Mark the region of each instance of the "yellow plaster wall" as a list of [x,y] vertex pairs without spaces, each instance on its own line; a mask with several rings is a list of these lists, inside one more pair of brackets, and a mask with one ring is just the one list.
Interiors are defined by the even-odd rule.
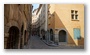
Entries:
[[[52,5],[49,6],[52,7],[54,7],[54,11],[55,23],[55,29],[59,28],[63,28],[67,30],[68,34],[68,44],[82,45],[84,45],[84,5],[82,4],[54,4],[54,6]],[[80,28],[81,34],[81,39],[79,40],[74,39],[73,27],[74,28]],[[77,10],[78,12],[78,19],[80,20],[76,20],[76,21],[71,19],[71,10]],[[52,10],[53,12],[53,8],[51,8],[50,11],[52,13],[53,13]],[[52,24],[53,24],[53,23],[52,22]],[[51,25],[51,27],[52,27],[52,26]],[[58,33],[57,32],[57,34],[58,34]]]
[[[54,31],[55,27],[55,16],[53,16],[55,12],[55,4],[50,4],[49,9],[50,14],[51,14],[49,18],[48,19],[48,27],[49,29],[53,29]],[[49,24],[50,24],[50,25],[49,26]]]

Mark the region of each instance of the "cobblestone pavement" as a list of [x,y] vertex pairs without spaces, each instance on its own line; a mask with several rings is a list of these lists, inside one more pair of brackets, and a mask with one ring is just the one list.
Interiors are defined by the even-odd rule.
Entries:
[[25,47],[24,45],[24,50],[25,48],[28,49],[46,49],[51,47],[47,45],[41,40],[40,39],[38,36],[31,36],[31,38],[30,38],[28,43]]
[[80,46],[77,47],[77,46],[64,45],[54,46],[49,46],[46,44],[41,40],[40,39],[38,36],[31,36],[31,38],[29,40],[28,44],[24,46],[24,49],[84,49],[84,47]]

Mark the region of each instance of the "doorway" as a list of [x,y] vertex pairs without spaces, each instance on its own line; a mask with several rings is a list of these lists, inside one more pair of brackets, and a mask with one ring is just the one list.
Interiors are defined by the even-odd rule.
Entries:
[[66,42],[66,31],[62,30],[60,30],[59,33],[59,42]]
[[54,30],[50,29],[50,40],[53,41],[54,41],[53,35],[53,31]]
[[16,26],[12,26],[11,28],[10,26],[9,33],[8,41],[7,45],[7,49],[17,49],[18,48],[19,36],[19,30]]

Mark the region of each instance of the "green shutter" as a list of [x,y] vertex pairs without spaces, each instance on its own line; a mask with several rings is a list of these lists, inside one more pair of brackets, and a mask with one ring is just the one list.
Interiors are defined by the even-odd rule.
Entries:
[[80,29],[76,28],[74,28],[74,38],[76,39],[80,39]]

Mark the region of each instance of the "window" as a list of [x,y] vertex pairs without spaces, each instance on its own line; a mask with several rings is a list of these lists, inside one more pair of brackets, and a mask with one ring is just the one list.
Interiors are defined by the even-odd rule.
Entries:
[[74,19],[74,14],[72,14],[72,19]]
[[75,15],[75,19],[78,19],[78,15]]
[[71,13],[74,13],[74,10],[71,10]]
[[81,38],[80,33],[80,29],[78,28],[74,28],[74,39],[80,39]]
[[78,11],[74,10],[71,10],[71,16],[72,20],[78,20]]
[[76,15],[78,11],[75,11],[75,13]]

